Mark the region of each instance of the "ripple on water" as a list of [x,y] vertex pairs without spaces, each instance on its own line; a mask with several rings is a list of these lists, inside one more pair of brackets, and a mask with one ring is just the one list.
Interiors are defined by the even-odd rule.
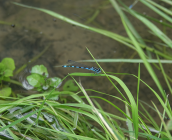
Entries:
[[31,74],[31,69],[27,67],[28,68],[26,68],[21,72],[19,73],[19,77],[18,77],[20,82],[22,83],[24,89],[25,88],[26,90],[30,90],[34,88],[34,87],[29,84],[26,78],[27,76]]

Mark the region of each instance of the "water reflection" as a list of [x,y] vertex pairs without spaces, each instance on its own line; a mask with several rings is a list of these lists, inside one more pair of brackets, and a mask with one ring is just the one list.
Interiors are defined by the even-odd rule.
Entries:
[[20,71],[18,78],[19,80],[22,84],[24,89],[29,90],[33,89],[34,87],[29,84],[26,78],[27,78],[27,76],[31,74],[31,68],[27,67],[21,72]]

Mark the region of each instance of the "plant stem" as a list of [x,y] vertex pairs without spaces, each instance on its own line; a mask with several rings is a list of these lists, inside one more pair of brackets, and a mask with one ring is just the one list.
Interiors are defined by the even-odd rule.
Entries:
[[17,85],[21,86],[23,85],[19,82],[11,79],[10,80],[9,82]]

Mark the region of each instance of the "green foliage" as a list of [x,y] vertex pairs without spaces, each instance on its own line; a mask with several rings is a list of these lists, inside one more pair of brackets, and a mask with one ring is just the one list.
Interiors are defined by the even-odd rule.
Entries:
[[78,91],[79,87],[78,89],[78,86],[75,86],[73,82],[73,80],[69,80],[64,84],[63,89],[65,91],[70,91],[74,92]]
[[27,78],[26,78],[29,84],[38,89],[36,90],[38,91],[42,91],[50,89],[57,88],[61,83],[62,82],[60,78],[56,77],[50,78],[48,78],[48,74],[49,76],[47,69],[44,65],[35,65],[33,68],[32,66],[31,75],[27,76]]
[[46,97],[47,99],[47,96],[49,100],[55,100],[55,101],[59,99],[59,96],[60,92],[58,91],[53,91],[49,97],[49,94],[48,93],[50,92],[43,92],[48,94]]
[[15,68],[14,60],[11,58],[5,58],[0,62],[5,65],[6,69],[8,69],[13,71]]
[[37,65],[33,67],[32,68],[31,73],[40,74],[38,75],[43,75],[44,76],[45,74],[45,77],[48,77],[48,73],[47,68],[43,65]]
[[59,83],[60,85],[61,83],[62,82],[60,78],[54,77],[55,78],[50,78],[47,80],[49,84],[49,87],[50,85],[53,89],[54,88],[58,87]]
[[35,73],[30,74],[32,75],[27,76],[27,79],[30,85],[32,85],[34,87],[39,87],[45,84],[45,81],[43,76]]
[[11,58],[4,58],[0,63],[0,81],[3,80],[8,81],[11,79],[8,77],[13,76],[13,71],[15,68],[14,60]]
[[167,128],[168,130],[172,130],[172,119],[170,120],[169,120],[167,124]]
[[[0,82],[2,82],[2,80],[5,81],[10,81],[10,77],[13,76],[13,71],[15,68],[15,64],[13,59],[11,58],[4,58],[0,63]],[[9,97],[11,94],[11,88],[7,86],[1,86],[0,93],[1,98],[5,97]]]
[[0,95],[1,97],[0,98],[7,97],[9,97],[11,94],[11,88],[9,87],[4,87],[6,88],[2,88],[0,91]]

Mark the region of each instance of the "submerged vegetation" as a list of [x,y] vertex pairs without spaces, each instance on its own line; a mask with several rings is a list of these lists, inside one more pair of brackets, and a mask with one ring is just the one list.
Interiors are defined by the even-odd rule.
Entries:
[[[29,85],[37,92],[29,96],[25,97],[18,94],[13,91],[8,84],[9,82],[17,85],[24,86],[19,82],[11,79],[15,66],[14,61],[10,58],[4,58],[0,64],[0,77],[1,87],[0,94],[1,98],[0,111],[1,115],[0,124],[1,122],[0,134],[3,138],[16,139],[31,139],[35,140],[39,139],[72,140],[76,139],[91,140],[120,140],[129,139],[131,140],[145,138],[145,139],[166,140],[172,139],[170,131],[172,130],[172,112],[170,102],[153,68],[153,67],[161,71],[169,90],[170,94],[172,94],[172,89],[170,84],[172,81],[171,77],[166,74],[162,64],[163,63],[172,63],[172,56],[169,51],[172,47],[172,41],[166,34],[166,29],[170,30],[172,26],[170,25],[172,21],[170,16],[172,15],[171,10],[151,0],[139,0],[144,5],[151,9],[165,20],[161,22],[155,19],[136,12],[131,8],[139,2],[136,0],[134,4],[128,7],[121,1],[110,0],[105,2],[95,10],[86,23],[85,25],[49,10],[25,5],[13,2],[13,4],[27,8],[38,10],[69,23],[98,33],[113,39],[123,44],[137,52],[141,59],[134,59],[130,60],[126,59],[120,60],[124,62],[143,63],[152,79],[153,79],[159,91],[152,88],[140,78],[140,63],[138,66],[138,75],[117,73],[123,75],[129,75],[136,78],[138,82],[136,87],[137,93],[137,97],[134,97],[130,90],[122,80],[116,76],[115,71],[109,72],[104,71],[99,62],[115,62],[120,61],[117,59],[95,59],[91,52],[87,49],[94,60],[90,60],[86,62],[95,61],[103,73],[96,75],[89,73],[71,73],[66,76],[71,77],[72,81],[67,81],[63,86],[62,91],[57,88],[66,78],[62,79],[55,77],[49,78],[47,68],[42,65],[37,65],[33,67],[30,73],[26,78]],[[117,99],[125,105],[125,111],[120,109],[120,107],[107,99],[99,96],[89,96],[87,93],[88,89],[84,89],[81,83],[74,78],[76,76],[99,76],[107,79],[118,92],[122,98],[91,89],[94,93],[104,94],[112,98]],[[99,13],[104,7],[113,7],[119,15],[120,17],[128,37],[125,37],[103,29],[88,26],[87,24],[93,21]],[[159,42],[151,41],[151,43],[156,47],[152,48],[147,45],[148,41],[141,37],[127,17],[126,12],[142,22],[151,32],[155,36],[159,39]],[[140,82],[150,89],[150,94],[154,94],[164,110],[160,111],[156,104],[152,100],[152,107],[139,99],[139,90]],[[99,103],[95,99],[102,100],[116,109],[121,113],[123,117],[104,111]],[[146,110],[145,106],[148,106],[151,110],[156,112],[161,121],[160,123],[155,121],[153,116]],[[163,25],[165,31],[162,31],[152,22],[154,21]],[[13,73],[15,75],[27,67],[27,63]],[[172,4],[169,0],[162,0],[167,6],[171,6]],[[114,82],[114,81],[120,85],[125,93],[121,92]],[[29,63],[35,60],[45,52],[45,50],[43,50],[38,57],[32,59]],[[121,126],[118,121],[121,121],[127,124],[126,127]],[[152,54],[155,54],[156,59],[151,59]],[[141,107],[144,112],[139,111]]]

